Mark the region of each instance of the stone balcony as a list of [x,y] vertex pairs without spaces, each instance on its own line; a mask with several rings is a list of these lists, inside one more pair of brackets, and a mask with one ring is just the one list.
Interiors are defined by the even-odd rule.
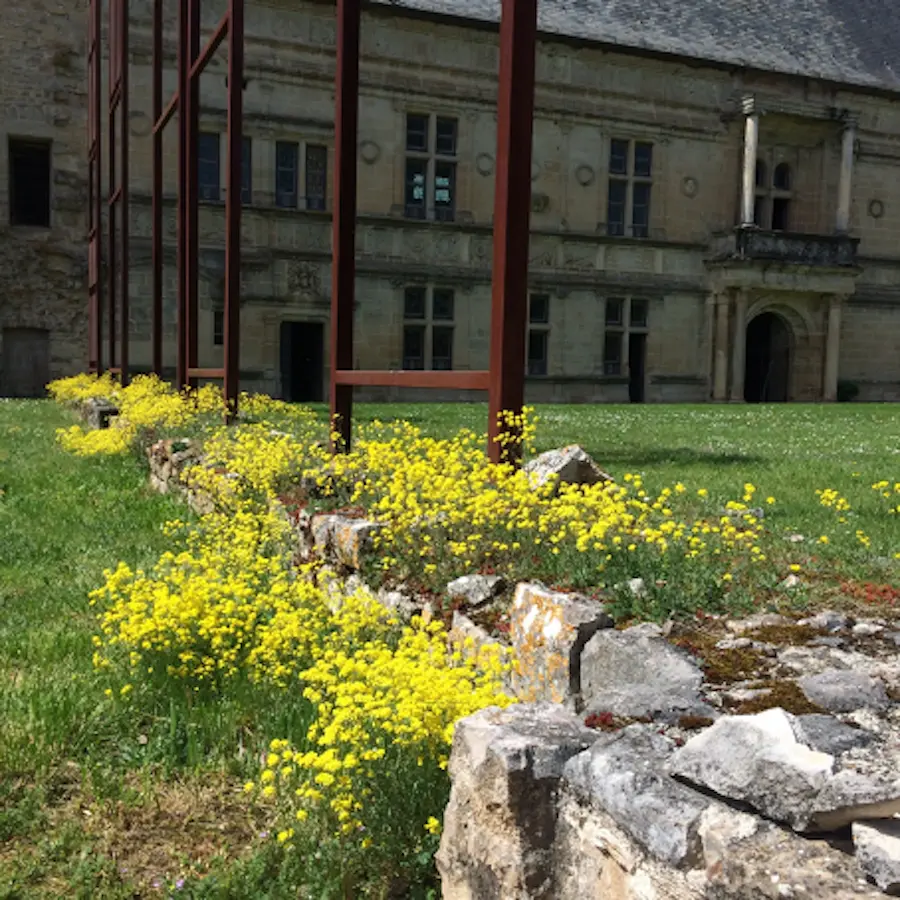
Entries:
[[714,263],[740,262],[744,263],[763,262],[822,268],[855,268],[857,264],[857,250],[860,239],[842,235],[817,235],[763,230],[755,227],[739,227],[728,233],[716,235],[712,242],[709,262]]

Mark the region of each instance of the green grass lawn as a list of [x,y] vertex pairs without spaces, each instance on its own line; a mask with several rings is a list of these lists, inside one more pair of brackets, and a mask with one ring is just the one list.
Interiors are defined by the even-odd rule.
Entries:
[[[153,562],[168,543],[159,528],[169,518],[186,515],[181,504],[149,492],[144,468],[135,457],[80,459],[65,453],[55,445],[54,431],[72,418],[49,402],[0,401],[0,899],[65,897],[108,898],[163,896],[152,884],[203,864],[221,873],[216,888],[184,890],[183,897],[288,897],[270,870],[273,861],[254,848],[259,828],[236,792],[244,776],[241,760],[261,735],[290,734],[303,726],[259,696],[196,708],[173,696],[165,706],[140,699],[128,705],[106,697],[92,666],[93,615],[87,593],[101,582],[103,569],[123,560],[134,566]],[[539,408],[538,450],[579,442],[615,477],[641,472],[650,491],[682,481],[690,491],[705,487],[715,497],[740,499],[745,481],[756,485],[758,502],[771,495],[778,501],[766,511],[772,530],[833,538],[828,550],[837,560],[850,559],[856,576],[898,585],[896,562],[886,560],[900,550],[900,517],[886,515],[885,501],[870,487],[877,480],[900,481],[900,406],[850,404],[827,406],[550,406]],[[484,404],[360,405],[356,409],[357,422],[404,417],[435,436],[448,436],[462,426],[484,431],[487,413]],[[838,527],[834,511],[818,506],[816,489],[837,488],[855,508],[850,525]],[[857,528],[872,538],[864,554],[853,538]]]

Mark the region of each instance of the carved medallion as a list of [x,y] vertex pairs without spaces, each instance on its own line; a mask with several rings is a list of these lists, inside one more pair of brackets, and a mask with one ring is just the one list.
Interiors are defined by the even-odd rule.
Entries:
[[884,203],[880,200],[874,199],[870,201],[868,208],[868,213],[872,218],[879,219],[883,217],[885,210]]
[[682,183],[682,192],[686,197],[691,198],[695,197],[698,193],[699,187],[698,181],[692,177],[685,177]]
[[488,176],[492,174],[494,170],[494,158],[489,154],[483,153],[476,156],[476,169],[481,176]]
[[378,144],[371,140],[364,140],[360,146],[360,155],[363,161],[368,164],[374,164],[380,156],[380,148]]
[[577,181],[581,186],[586,187],[590,186],[595,180],[595,173],[592,167],[583,163],[575,169],[575,177]]

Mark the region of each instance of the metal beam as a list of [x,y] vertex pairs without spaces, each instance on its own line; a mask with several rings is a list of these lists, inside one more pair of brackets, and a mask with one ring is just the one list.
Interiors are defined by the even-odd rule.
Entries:
[[337,0],[337,49],[335,95],[335,163],[333,207],[331,329],[331,376],[330,393],[331,431],[338,435],[338,442],[332,442],[333,448],[346,450],[350,448],[353,386],[337,382],[337,372],[353,369],[353,336],[355,297],[355,241],[357,198],[357,155],[359,88],[359,56],[361,0]]
[[486,371],[454,371],[340,370],[334,373],[334,382],[339,385],[356,386],[384,386],[487,391],[490,383],[490,373]]
[[153,0],[152,47],[152,63],[151,68],[153,117],[154,127],[152,137],[152,203],[151,250],[152,261],[151,360],[152,370],[157,376],[162,377],[163,361],[163,265],[164,258],[163,239],[163,132],[157,128],[162,116],[163,90],[163,0]]
[[[509,430],[500,420],[501,413],[520,414],[524,403],[524,385],[526,358],[527,294],[531,192],[532,138],[534,104],[537,0],[502,0],[498,102],[494,229],[489,408],[489,453],[491,460],[517,462],[521,456],[521,442],[515,429]],[[498,438],[512,438],[501,443]]]

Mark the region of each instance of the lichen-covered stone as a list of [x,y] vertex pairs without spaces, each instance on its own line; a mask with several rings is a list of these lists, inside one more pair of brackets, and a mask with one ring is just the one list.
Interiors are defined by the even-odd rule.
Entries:
[[493,575],[473,574],[459,577],[447,584],[446,591],[450,599],[464,602],[466,606],[475,608],[484,605],[499,595],[505,588],[505,581],[501,576]]
[[534,486],[541,487],[553,479],[557,487],[562,484],[590,485],[595,483],[612,481],[611,476],[601,470],[595,461],[579,445],[571,445],[545,452],[527,463],[524,468]]
[[517,586],[510,614],[510,637],[518,663],[513,678],[516,694],[522,701],[531,702],[542,700],[579,705],[582,685],[581,670],[581,653],[587,641],[600,630],[613,627],[614,623],[601,602],[580,595],[555,592],[538,583],[521,583]]
[[862,823],[853,823],[852,832],[858,864],[865,875],[870,879],[884,892],[891,896],[900,896],[900,818]]

